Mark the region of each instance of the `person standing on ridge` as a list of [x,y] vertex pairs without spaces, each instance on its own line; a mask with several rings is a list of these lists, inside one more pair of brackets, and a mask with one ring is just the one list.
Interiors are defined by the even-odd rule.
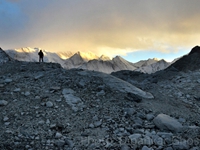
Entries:
[[39,62],[41,62],[42,61],[43,63],[43,59],[44,55],[41,49],[38,54],[39,56]]

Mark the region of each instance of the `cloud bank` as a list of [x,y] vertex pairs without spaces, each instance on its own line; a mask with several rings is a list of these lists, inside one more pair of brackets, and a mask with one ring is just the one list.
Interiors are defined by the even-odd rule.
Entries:
[[92,51],[98,54],[104,53],[109,55],[118,54],[125,54],[132,51],[147,50],[152,50],[161,51],[164,53],[170,53],[178,51],[182,48],[186,48],[190,49],[193,46],[197,45],[200,38],[200,30],[199,26],[200,20],[199,16],[200,12],[199,6],[200,2],[199,0],[194,0],[191,2],[187,0],[169,0],[165,1],[157,0],[140,1],[136,0],[100,0],[55,0],[36,0],[32,1],[28,0],[3,0],[0,4],[0,15],[1,19],[0,28],[0,39],[2,48],[16,48],[28,46],[33,47],[41,47],[53,51]]

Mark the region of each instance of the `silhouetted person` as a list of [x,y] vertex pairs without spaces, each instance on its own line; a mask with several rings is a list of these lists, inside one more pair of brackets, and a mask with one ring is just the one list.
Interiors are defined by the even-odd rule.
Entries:
[[41,62],[42,61],[43,63],[43,59],[44,55],[41,49],[38,54],[39,56],[39,62]]

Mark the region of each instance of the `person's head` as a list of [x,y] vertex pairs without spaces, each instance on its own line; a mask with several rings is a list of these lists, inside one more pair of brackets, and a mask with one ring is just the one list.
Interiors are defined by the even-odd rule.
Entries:
[[39,51],[42,52],[42,50]]

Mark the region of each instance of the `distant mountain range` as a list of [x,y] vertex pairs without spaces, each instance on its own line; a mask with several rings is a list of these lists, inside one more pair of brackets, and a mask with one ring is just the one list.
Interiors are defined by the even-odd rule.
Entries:
[[[66,69],[77,68],[91,70],[107,73],[116,72],[116,71],[125,70],[133,70],[149,74],[167,68],[170,64],[171,63],[164,61],[166,60],[159,60],[155,58],[146,60],[142,60],[136,63],[132,63],[126,60],[119,56],[117,56],[111,59],[107,56],[103,55],[99,57],[93,53],[89,52],[76,52],[78,53],[66,52],[61,53],[53,52],[49,52],[45,50],[43,50],[45,56],[44,57],[44,61],[47,62],[52,62],[61,64],[62,67]],[[41,48],[31,48],[27,47],[25,48],[6,50],[4,51],[12,58],[21,61],[25,61],[38,62],[38,53],[40,49]]]

